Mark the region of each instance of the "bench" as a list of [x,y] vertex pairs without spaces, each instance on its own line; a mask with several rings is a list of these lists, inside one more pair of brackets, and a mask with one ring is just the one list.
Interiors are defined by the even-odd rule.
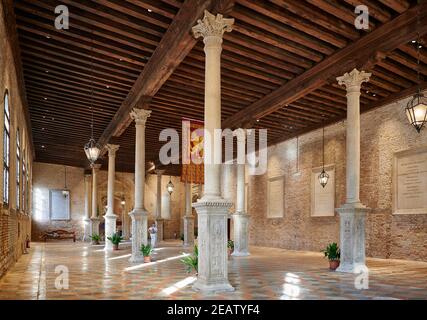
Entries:
[[53,230],[44,232],[41,237],[46,243],[47,239],[54,239],[58,240],[67,239],[73,239],[73,242],[76,242],[76,236],[74,231],[69,231],[60,229],[58,230]]

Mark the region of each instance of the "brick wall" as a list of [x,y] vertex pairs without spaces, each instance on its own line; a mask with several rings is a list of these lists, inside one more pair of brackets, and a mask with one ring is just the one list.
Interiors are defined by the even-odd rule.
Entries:
[[[311,201],[311,169],[322,165],[322,131],[318,130],[299,137],[299,174],[296,174],[296,139],[289,140],[269,148],[268,172],[263,175],[249,177],[250,244],[300,250],[320,251],[328,242],[339,241],[339,219],[337,214],[333,217],[310,217]],[[372,210],[368,213],[366,227],[366,255],[373,257],[407,259],[427,261],[427,214],[409,215],[392,215],[392,161],[394,152],[427,144],[427,130],[418,135],[413,127],[408,124],[404,111],[407,99],[363,114],[361,120],[361,201]],[[325,128],[325,164],[335,164],[335,207],[340,207],[345,201],[345,121]],[[267,184],[268,178],[282,175],[285,179],[284,203],[285,213],[283,218],[273,219],[266,218],[267,202]]]
[[[30,186],[27,195],[28,201],[31,205],[32,154],[33,150],[31,141],[29,137],[27,123],[25,119],[25,115],[28,111],[22,97],[24,97],[22,83],[22,75],[20,72],[20,59],[16,36],[16,32],[14,22],[14,13],[10,11],[11,7],[7,8],[3,6],[6,1],[0,1],[0,121],[0,160],[3,156],[3,132],[4,110],[4,95],[7,89],[9,96],[9,102],[11,126],[10,127],[10,171],[9,204],[3,204],[3,160],[0,161],[0,278],[17,261],[24,251],[25,239],[31,234],[31,207],[26,207],[24,211],[21,203],[20,210],[17,210],[16,191],[16,132],[19,127],[21,142],[21,156],[24,155],[27,162],[27,171],[29,175]],[[21,175],[21,187],[24,178]]]

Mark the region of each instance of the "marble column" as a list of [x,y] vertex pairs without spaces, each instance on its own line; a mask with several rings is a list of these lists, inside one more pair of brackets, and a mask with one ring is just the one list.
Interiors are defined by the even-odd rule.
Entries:
[[84,223],[84,230],[83,241],[88,241],[90,240],[91,232],[91,206],[90,201],[91,183],[90,185],[91,175],[89,174],[85,174],[84,177],[85,198],[84,201],[85,213],[85,217],[83,221]]
[[[221,164],[214,161],[222,158],[221,138],[208,144],[205,136],[204,169],[204,195],[198,202],[193,204],[197,212],[199,229],[198,236],[199,255],[198,266],[198,276],[193,288],[205,292],[228,291],[235,290],[228,281],[227,234],[227,223],[228,213],[231,203],[221,197]],[[205,63],[205,110],[204,117],[205,135],[209,135],[214,141],[215,131],[221,129],[221,64],[222,38],[225,31],[231,31],[235,19],[225,19],[221,14],[213,15],[205,10],[204,16],[192,30],[196,38],[202,36],[204,41]]]
[[246,131],[240,128],[235,130],[234,134],[237,138],[237,190],[236,209],[233,215],[234,233],[234,250],[232,254],[234,256],[245,256],[249,255],[248,248],[248,229],[249,217],[245,209],[245,162],[246,154],[245,150],[246,138]]
[[100,219],[98,215],[97,190],[97,178],[98,172],[101,166],[101,164],[93,164],[91,165],[92,169],[92,210],[91,223],[91,227],[90,234],[93,235],[99,235],[99,229]]
[[122,204],[122,233],[123,239],[128,240],[130,237],[129,218],[129,217],[126,212],[126,204]]
[[163,229],[162,208],[162,176],[165,170],[156,170],[157,178],[157,188],[156,209],[156,215],[155,217],[157,229],[157,234],[156,245],[163,241]]
[[106,147],[108,151],[108,170],[107,193],[107,211],[104,216],[105,222],[105,250],[109,251],[113,251],[113,244],[107,239],[110,237],[116,232],[116,223],[117,217],[114,211],[114,195],[115,173],[115,161],[116,153],[119,148],[119,145],[107,144]]
[[135,121],[136,132],[135,147],[135,196],[134,194],[135,202],[133,211],[129,213],[132,220],[131,228],[132,232],[132,252],[130,262],[140,262],[144,260],[140,249],[142,244],[147,245],[147,220],[148,214],[144,207],[145,169],[145,126],[147,119],[151,114],[151,110],[134,108],[130,114],[131,118]]
[[186,182],[188,183],[185,183],[185,214],[183,218],[184,226],[184,241],[183,245],[187,247],[189,246],[193,246],[194,244],[194,218],[192,214],[192,188],[191,183]]
[[337,271],[355,273],[361,272],[365,267],[365,219],[368,208],[361,203],[359,198],[360,182],[360,96],[361,84],[369,80],[371,74],[355,69],[349,73],[337,78],[339,85],[346,85],[347,93],[347,121],[346,144],[346,203],[341,208],[336,209],[340,216],[340,240],[341,260],[340,265]]

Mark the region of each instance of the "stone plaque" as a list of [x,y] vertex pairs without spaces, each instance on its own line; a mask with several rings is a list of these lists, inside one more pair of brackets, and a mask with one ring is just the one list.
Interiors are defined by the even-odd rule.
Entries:
[[424,147],[398,152],[394,154],[393,171],[393,214],[427,214],[427,146]]
[[272,178],[268,178],[268,185],[267,189],[268,194],[267,203],[267,218],[282,218],[284,215],[284,176]]
[[329,165],[325,167],[325,171],[329,176],[328,184],[323,188],[320,183],[318,177],[321,172],[323,167],[315,168],[312,169],[311,180],[311,216],[314,217],[335,216],[335,170],[334,165]]

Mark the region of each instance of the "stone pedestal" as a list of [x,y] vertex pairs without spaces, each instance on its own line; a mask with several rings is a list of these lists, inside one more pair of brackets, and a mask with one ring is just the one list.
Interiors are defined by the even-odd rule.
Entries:
[[340,265],[336,271],[342,272],[357,273],[361,272],[362,268],[366,268],[365,261],[365,220],[366,214],[369,209],[364,206],[360,203],[355,204],[345,204],[340,208],[336,209],[340,216],[340,243],[341,250]]
[[107,238],[112,236],[116,231],[116,222],[117,216],[113,214],[111,215],[106,214],[104,217],[105,221],[105,250],[109,250],[109,251],[113,250],[113,245],[111,241],[107,239]]
[[83,221],[84,225],[84,230],[83,241],[90,241],[91,231],[91,219],[86,217]]
[[161,243],[164,239],[164,219],[160,218],[156,218],[157,234],[156,242],[156,246]]
[[221,199],[214,201],[203,201],[203,199],[193,205],[198,214],[198,224],[199,228],[198,237],[199,256],[198,261],[198,276],[197,280],[193,286],[194,290],[200,290],[204,292],[233,291],[234,289],[230,284],[228,280],[228,274],[227,233],[227,225],[228,211],[232,204],[225,200]]
[[186,247],[190,247],[194,246],[194,217],[190,216],[185,216],[183,217],[184,227],[184,241],[183,245]]
[[132,236],[132,251],[131,258],[128,260],[132,263],[143,262],[143,256],[140,250],[142,244],[147,245],[147,219],[148,213],[144,210],[134,210],[128,214],[132,220],[131,228]]
[[234,250],[232,254],[234,256],[249,256],[248,245],[248,232],[249,216],[244,213],[239,214],[232,214],[233,219],[234,229]]
[[92,217],[90,220],[90,234],[91,236],[97,234],[95,235],[99,235],[99,229],[100,219],[95,217]]

